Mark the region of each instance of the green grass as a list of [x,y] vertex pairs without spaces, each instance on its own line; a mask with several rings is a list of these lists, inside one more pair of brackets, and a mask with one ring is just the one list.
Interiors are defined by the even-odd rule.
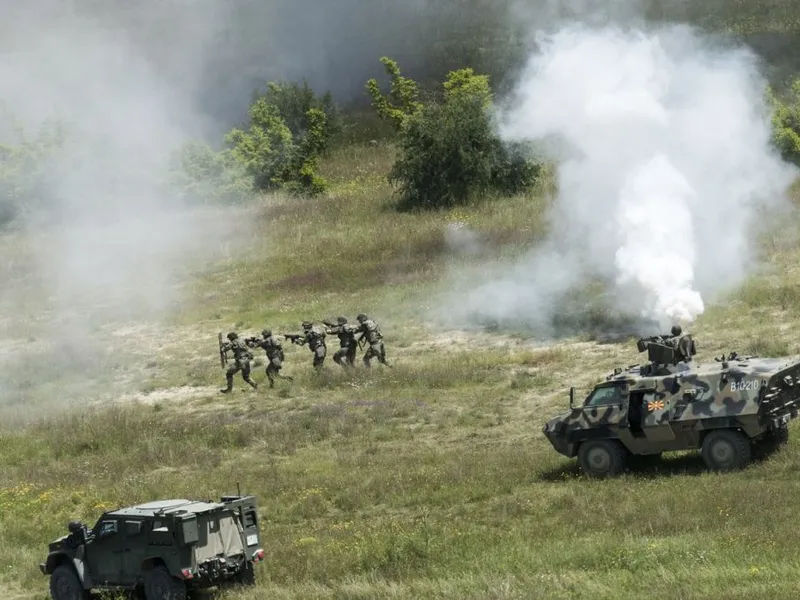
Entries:
[[[571,384],[581,392],[614,367],[642,361],[633,343],[603,344],[582,337],[539,348],[521,332],[444,332],[429,328],[423,312],[452,268],[517,256],[542,236],[549,184],[529,195],[430,214],[398,214],[391,209],[391,191],[383,178],[393,158],[391,146],[352,145],[324,163],[324,173],[334,183],[330,193],[312,202],[269,196],[243,214],[249,227],[242,248],[190,278],[187,294],[167,322],[97,324],[97,352],[78,360],[48,348],[50,360],[36,372],[18,364],[0,415],[0,577],[3,599],[45,599],[47,582],[37,569],[49,540],[64,533],[67,522],[77,517],[93,524],[104,509],[165,497],[211,498],[241,490],[258,495],[267,560],[257,568],[258,588],[220,592],[219,600],[337,598],[794,598],[799,567],[800,540],[793,535],[800,470],[800,444],[795,436],[779,454],[740,473],[718,476],[705,472],[696,454],[679,454],[610,482],[588,481],[541,436],[542,421],[566,407]],[[251,392],[238,377],[231,396],[216,393],[224,381],[216,352],[216,333],[233,327],[250,334],[269,324],[275,331],[296,331],[301,321],[363,311],[374,313],[384,331],[392,367],[344,372],[331,362],[322,374],[313,373],[309,349],[288,345],[285,372],[296,380]],[[733,350],[771,355],[800,352],[799,244],[792,238],[774,236],[764,244],[765,271],[709,308],[694,328],[702,360]],[[10,346],[46,337],[47,317],[34,305],[14,323],[2,321]],[[466,222],[482,241],[476,254],[461,255],[446,244],[445,227],[451,222]],[[0,241],[6,251],[2,274],[22,287],[25,244],[12,235]],[[134,394],[115,404],[97,404],[95,390],[106,386]],[[79,387],[92,384],[75,407],[62,398],[67,385]],[[260,356],[253,377],[264,383],[263,360]]]

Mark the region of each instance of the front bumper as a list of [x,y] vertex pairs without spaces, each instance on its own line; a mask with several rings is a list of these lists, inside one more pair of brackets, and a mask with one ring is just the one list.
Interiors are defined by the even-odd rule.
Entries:
[[553,425],[547,424],[542,428],[542,432],[556,451],[565,456],[571,458],[575,456],[575,444],[567,442],[565,428],[562,423],[557,423]]

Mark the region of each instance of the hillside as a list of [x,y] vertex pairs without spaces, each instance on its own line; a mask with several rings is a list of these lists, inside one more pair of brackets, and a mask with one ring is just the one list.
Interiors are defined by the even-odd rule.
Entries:
[[[102,509],[164,496],[214,497],[241,488],[259,496],[267,559],[258,569],[258,589],[221,594],[218,598],[539,597],[788,598],[794,594],[796,540],[784,534],[791,526],[800,450],[794,438],[782,453],[741,473],[721,476],[705,473],[698,456],[677,456],[612,482],[589,482],[549,447],[539,431],[544,417],[565,408],[570,384],[583,390],[612,367],[641,360],[631,340],[608,345],[579,338],[546,343],[515,336],[430,330],[419,312],[457,258],[448,254],[441,232],[454,213],[400,217],[382,207],[390,192],[381,178],[392,150],[355,145],[323,166],[335,186],[324,198],[304,202],[267,196],[240,221],[254,224],[243,252],[209,267],[166,325],[137,320],[105,326],[110,351],[141,353],[129,369],[141,373],[142,393],[124,403],[108,403],[32,419],[23,429],[13,428],[13,404],[0,437],[1,583],[10,598],[44,598],[45,581],[37,567],[49,539],[61,534],[68,519],[94,520]],[[372,314],[384,329],[392,368],[344,373],[332,362],[320,378],[312,373],[309,351],[288,345],[286,371],[296,379],[250,393],[237,378],[234,395],[222,397],[216,390],[224,381],[216,352],[216,331],[258,332],[265,324],[280,332],[297,331],[300,320],[361,312]],[[764,258],[781,276],[764,275],[745,286],[733,299],[708,310],[694,327],[702,361],[732,349],[769,355],[800,351],[794,332],[799,316],[797,262],[800,247],[790,240],[766,244]],[[457,215],[485,234],[497,250],[534,241],[543,201],[531,195],[496,207],[463,208]],[[45,393],[36,401],[49,411],[57,406],[58,394]],[[519,222],[531,223],[530,233],[519,239]],[[42,380],[58,375],[44,366]],[[753,505],[770,518],[754,518]],[[263,366],[253,376],[262,384]],[[216,218],[235,218],[223,210]]]
[[[800,469],[800,425],[792,421],[790,444],[768,459],[737,473],[709,474],[697,453],[677,453],[608,481],[590,480],[551,447],[540,431],[544,421],[567,407],[571,385],[579,397],[613,368],[643,361],[635,343],[641,323],[620,318],[595,280],[555,300],[546,296],[574,274],[543,270],[532,258],[552,238],[586,241],[574,264],[585,267],[599,241],[620,230],[620,213],[601,203],[560,203],[558,169],[549,163],[530,190],[508,196],[489,195],[456,207],[401,211],[387,176],[403,150],[398,135],[371,113],[348,113],[340,142],[320,156],[316,172],[329,187],[312,198],[280,189],[259,192],[238,203],[207,201],[179,208],[156,195],[127,196],[137,169],[104,172],[93,188],[79,188],[78,219],[68,222],[66,208],[27,228],[11,220],[0,233],[0,510],[0,597],[15,600],[48,599],[47,580],[38,570],[50,540],[64,534],[71,519],[93,525],[104,510],[160,498],[212,498],[241,491],[258,496],[266,559],[257,568],[257,586],[205,595],[216,600],[401,598],[794,599],[800,542],[792,533]],[[683,90],[690,101],[721,88],[731,104],[671,111],[664,127],[680,131],[667,149],[700,182],[703,202],[689,240],[697,247],[698,277],[712,291],[692,328],[701,362],[732,351],[769,357],[800,354],[799,186],[791,187],[787,205],[765,200],[772,213],[724,197],[756,184],[777,185],[758,145],[762,128],[736,119],[751,112],[731,70],[703,87],[708,60],[685,68],[701,91]],[[311,352],[282,338],[299,331],[303,320],[323,321],[362,312],[377,320],[384,334],[391,369],[376,365],[345,371],[331,360],[338,341],[329,335],[325,368],[314,373]],[[254,392],[236,374],[233,393],[223,396],[217,334],[257,335],[267,326],[281,337],[287,354],[283,373],[295,379],[267,387],[263,352],[256,351]],[[603,158],[573,178],[588,177],[586,197],[602,196],[603,171],[622,168],[612,160],[639,142],[653,112],[642,111],[632,125],[612,112],[610,123],[576,119],[575,136]],[[745,3],[736,19],[718,20],[692,5],[692,20],[758,38],[780,58],[788,55],[779,45],[798,30],[790,2]],[[654,207],[644,216],[636,250],[654,262],[685,242],[680,217]],[[508,302],[508,320],[498,325],[481,314],[464,320],[476,289],[524,292],[543,305]],[[140,132],[106,114],[101,124],[153,148],[161,113]],[[122,143],[104,165],[146,167],[149,163]],[[716,114],[730,115],[732,136],[713,135]],[[798,74],[789,60],[772,63],[781,73]],[[755,241],[753,264],[744,258],[744,241]],[[654,197],[674,183],[667,178],[649,189]]]

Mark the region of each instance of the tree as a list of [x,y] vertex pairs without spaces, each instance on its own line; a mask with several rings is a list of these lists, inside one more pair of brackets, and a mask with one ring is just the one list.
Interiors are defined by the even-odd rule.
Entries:
[[376,79],[367,80],[366,88],[371,100],[372,106],[380,117],[391,121],[397,131],[401,131],[407,119],[417,114],[423,106],[419,99],[419,87],[416,82],[401,75],[398,64],[387,57],[383,57],[379,60],[384,66],[387,73],[390,77],[390,91],[388,95],[383,95]]
[[389,181],[398,186],[400,194],[399,209],[451,207],[491,193],[515,194],[532,185],[540,174],[541,165],[526,159],[523,146],[508,146],[501,141],[492,128],[491,115],[493,99],[488,76],[476,74],[469,68],[450,72],[443,86],[442,100],[422,104],[417,101],[417,87],[415,82],[401,77],[395,63],[385,58],[383,61],[393,78],[392,91],[388,98],[380,94],[380,90],[367,83],[376,111],[386,118],[392,119],[400,133],[400,156],[389,173]]
[[767,88],[767,100],[772,109],[773,143],[779,151],[784,160],[800,166],[800,79],[794,81],[789,92],[786,103],[782,102],[773,92],[771,88]]
[[270,103],[264,98],[259,98],[249,108],[250,125],[247,131],[237,128],[232,129],[225,137],[225,141],[231,146],[233,155],[247,170],[253,178],[255,189],[260,190],[267,190],[280,186],[283,181],[284,171],[291,155],[294,151],[294,143],[292,134],[279,112],[278,107]]
[[339,117],[328,95],[319,102],[308,88],[294,85],[269,83],[267,93],[257,98],[249,109],[250,124],[247,130],[236,128],[230,131],[225,138],[231,149],[232,156],[243,166],[253,179],[254,188],[259,191],[282,188],[296,195],[318,195],[327,189],[327,182],[316,173],[319,157],[326,151],[336,130],[330,126],[331,120]]
[[57,187],[54,180],[57,175],[56,163],[69,141],[65,124],[58,121],[44,121],[35,137],[28,138],[19,126],[13,127],[19,139],[17,144],[0,144],[0,225],[11,221],[22,213],[46,207]]
[[172,183],[178,188],[180,196],[226,203],[239,203],[250,197],[253,191],[253,180],[242,163],[236,159],[231,150],[227,149],[217,153],[205,142],[192,141],[183,146],[176,155]]
[[[263,95],[254,97],[254,102],[260,98],[277,108],[278,112],[295,139],[302,138],[312,126],[319,126],[319,118],[311,113],[312,108],[323,112],[325,119],[321,137],[317,135],[317,149],[319,153],[325,153],[342,132],[343,128],[342,117],[338,108],[333,101],[332,95],[328,91],[319,99],[304,79],[302,84],[286,82],[268,82],[266,91]],[[312,118],[316,118],[317,122],[312,123]]]

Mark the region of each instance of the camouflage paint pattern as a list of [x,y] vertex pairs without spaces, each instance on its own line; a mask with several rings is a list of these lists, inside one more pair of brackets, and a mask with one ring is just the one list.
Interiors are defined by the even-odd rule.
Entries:
[[556,450],[569,457],[576,456],[579,444],[586,439],[618,439],[632,454],[651,454],[671,450],[699,449],[704,431],[719,428],[738,428],[753,440],[773,430],[784,427],[789,419],[797,417],[800,406],[800,357],[781,358],[739,357],[710,363],[644,364],[616,370],[593,388],[582,404],[548,421],[542,431]]

